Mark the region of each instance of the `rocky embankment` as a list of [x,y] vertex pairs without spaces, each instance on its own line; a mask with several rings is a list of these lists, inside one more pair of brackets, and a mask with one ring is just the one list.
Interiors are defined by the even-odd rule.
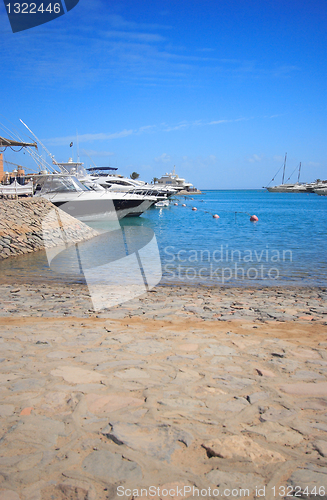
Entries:
[[129,500],[138,498],[158,500],[240,498],[296,498],[327,499],[327,364],[326,289],[254,290],[159,287],[145,295],[111,310],[94,312],[86,286],[65,286],[1,285],[0,337],[1,423],[0,500]]
[[85,224],[72,217],[56,207],[50,202],[44,199],[40,198],[38,199],[14,200],[0,200],[0,259],[4,259],[11,256],[15,256],[58,245],[74,243],[91,238],[97,235],[98,233]]

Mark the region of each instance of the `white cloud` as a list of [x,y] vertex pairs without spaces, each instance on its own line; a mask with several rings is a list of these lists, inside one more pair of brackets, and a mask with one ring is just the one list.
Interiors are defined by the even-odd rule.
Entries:
[[[113,133],[107,133],[87,134],[83,134],[78,136],[79,143],[89,142],[101,140],[110,140],[125,137],[133,134],[133,130],[126,130],[122,130],[124,131]],[[45,139],[41,140],[52,146],[58,146],[65,145],[76,139],[76,136],[68,136],[64,137],[61,137]]]
[[253,154],[252,157],[248,158],[248,162],[252,163],[257,162],[258,162],[262,161],[263,157],[264,156],[260,156],[256,154]]
[[234,120],[230,120],[220,119],[222,120],[212,121],[207,124],[210,125],[214,125],[219,124],[232,122]]
[[322,164],[318,162],[314,162],[310,161],[307,165],[311,167],[320,167],[321,165]]
[[[157,132],[173,132],[193,127],[219,125],[251,120],[255,117],[243,118],[229,119],[222,119],[209,121],[197,120],[189,121],[185,120],[173,125],[169,125],[165,123],[161,123],[160,125],[148,125],[142,126],[137,129],[125,129],[121,131],[112,133],[103,132],[97,133],[86,133],[78,136],[79,143],[84,143],[96,141],[103,141],[123,138],[134,135],[140,135],[144,133]],[[76,137],[74,136],[66,136],[64,137],[56,137],[45,139],[41,139],[49,146],[60,146],[69,144],[71,141],[75,141]],[[253,158],[247,161],[258,161],[254,154]],[[164,161],[162,159],[155,161]]]
[[113,14],[108,16],[108,20],[111,25],[116,28],[133,29],[146,29],[150,30],[165,29],[171,29],[172,27],[167,25],[144,23],[139,23],[131,21],[127,21],[123,16],[117,14]]
[[166,125],[164,129],[165,132],[168,132],[182,129],[187,127],[190,126],[190,123],[185,121],[173,126],[168,126]]
[[284,160],[284,156],[276,155],[274,155],[273,158],[274,161],[279,162],[283,162]]
[[166,153],[164,153],[160,156],[155,158],[154,160],[158,163],[166,163],[171,162],[171,157]]
[[275,69],[275,71],[273,71],[273,75],[276,77],[287,77],[291,76],[291,74],[297,71],[300,71],[300,68],[296,66],[292,65],[284,65]]
[[120,31],[108,31],[104,33],[107,38],[120,38],[130,40],[136,40],[142,42],[158,42],[163,41],[166,39],[162,36],[157,34],[145,33],[132,32]]
[[209,155],[205,157],[201,156],[198,156],[194,158],[186,156],[182,156],[181,168],[185,170],[184,171],[188,170],[195,171],[199,172],[199,171],[204,170],[208,167],[211,167],[218,164],[218,158],[214,155]]
[[143,126],[138,129],[135,133],[139,135],[143,133],[144,132],[148,132],[152,131],[157,128],[156,127],[155,125],[150,125],[146,126]]
[[89,150],[91,149],[85,150],[85,148],[82,152],[91,157],[106,157],[113,156],[115,153],[108,151],[103,151]]
[[[78,143],[84,143],[96,141],[100,141],[118,139],[133,135],[139,135],[143,133],[149,132],[157,127],[154,125],[146,125],[134,130],[132,129],[125,129],[119,132],[111,133],[96,133],[92,134],[88,133],[84,134],[78,136]],[[76,140],[76,136],[67,136],[63,137],[58,137],[45,139],[41,139],[49,145],[54,146],[58,146],[65,145],[71,142]]]

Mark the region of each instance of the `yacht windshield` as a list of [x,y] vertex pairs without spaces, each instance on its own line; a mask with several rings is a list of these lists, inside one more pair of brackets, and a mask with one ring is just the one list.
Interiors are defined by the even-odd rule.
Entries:
[[88,189],[79,182],[77,178],[70,176],[49,175],[45,178],[41,180],[39,184],[41,188],[40,190],[40,194],[52,192],[54,193],[67,192],[77,192],[88,191]]

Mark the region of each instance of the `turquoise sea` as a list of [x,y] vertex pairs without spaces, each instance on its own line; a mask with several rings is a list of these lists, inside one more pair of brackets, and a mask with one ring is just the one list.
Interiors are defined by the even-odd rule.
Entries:
[[[214,191],[203,191],[203,194],[178,200],[179,205],[166,208],[150,210],[134,223],[149,225],[155,232],[160,250],[163,273],[162,282],[168,283],[177,282],[212,284],[235,284],[288,285],[314,285],[325,286],[327,282],[327,198],[313,194],[295,193],[270,193],[263,190],[218,190]],[[258,222],[250,222],[249,217],[254,214],[258,216]],[[213,219],[212,214],[218,214],[220,219]],[[128,220],[123,220],[122,225],[128,224]],[[191,207],[196,207],[198,211],[193,211]]]
[[[122,219],[120,223],[127,235],[131,232],[135,235],[145,229],[155,233],[160,254],[162,269],[161,284],[215,285],[260,286],[327,286],[327,253],[326,246],[327,224],[327,197],[300,193],[269,193],[263,190],[209,190],[197,195],[176,198],[169,207],[152,208],[140,217]],[[68,271],[50,269],[44,251],[0,262],[1,281],[12,280],[47,281],[51,280],[82,281],[82,276],[73,276]],[[95,261],[100,258],[104,261],[109,247],[103,243],[86,243]],[[110,223],[94,222],[91,226],[103,230],[110,230]],[[250,222],[250,217],[254,213],[258,218],[258,222]],[[220,219],[214,219],[212,214],[218,214]]]

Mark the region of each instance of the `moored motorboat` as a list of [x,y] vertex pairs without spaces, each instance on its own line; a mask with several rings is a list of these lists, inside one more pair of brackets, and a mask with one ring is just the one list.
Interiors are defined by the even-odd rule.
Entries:
[[157,186],[163,186],[172,188],[179,192],[184,191],[188,192],[189,191],[195,192],[199,191],[195,188],[194,188],[192,184],[186,181],[185,179],[178,176],[175,171],[175,165],[171,173],[164,173],[166,174],[161,177],[162,178],[156,179],[155,184]]
[[33,196],[33,183],[29,182],[23,185],[17,182],[16,178],[11,184],[7,185],[0,184],[0,197],[10,197],[29,196]]
[[314,193],[315,193],[322,196],[327,196],[327,187],[319,187],[315,189],[314,188]]
[[96,166],[85,169],[83,162],[74,162],[71,157],[67,162],[55,162],[56,165],[62,172],[74,175],[85,185],[93,189],[97,189],[97,187],[104,188],[109,191],[118,192],[127,192],[145,196],[155,196],[158,201],[165,200],[177,193],[177,189],[166,186],[160,186],[147,183],[138,179],[134,179],[128,178],[114,172],[118,168],[110,167],[98,167]]
[[49,174],[43,175],[41,174],[34,177],[35,192],[33,196],[41,196],[49,200],[56,206],[73,216],[83,221],[98,219],[116,220],[128,216],[139,216],[158,200],[154,197],[144,196],[128,193],[109,192],[104,189],[100,191],[87,188],[76,177],[66,174]]
[[155,204],[154,206],[158,208],[167,207],[169,206],[169,201],[167,200],[162,200],[164,201],[160,201],[156,203]]

